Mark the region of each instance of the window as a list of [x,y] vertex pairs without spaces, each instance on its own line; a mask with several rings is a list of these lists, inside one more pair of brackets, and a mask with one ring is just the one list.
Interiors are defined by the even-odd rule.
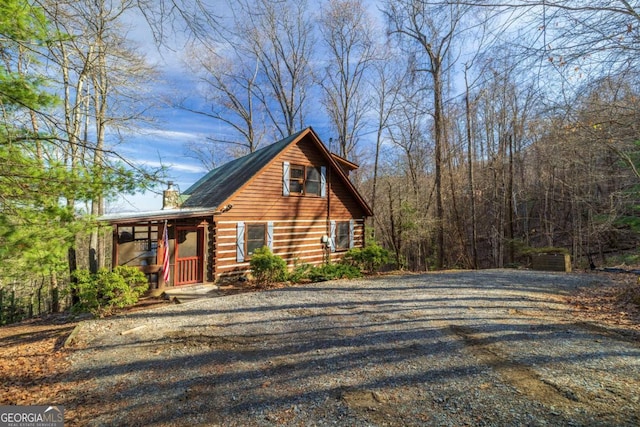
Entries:
[[292,164],[284,161],[283,168],[283,195],[288,196],[293,194],[300,195],[308,195],[325,197],[326,168]]
[[346,221],[342,222],[336,222],[336,229],[335,244],[336,250],[345,250],[349,249],[350,245],[350,222]]
[[157,241],[157,227],[149,225],[137,225],[135,226],[119,226],[117,230],[118,230],[118,235],[119,243],[123,243],[133,241]]
[[322,195],[321,194],[321,174],[318,168],[310,167],[305,168],[307,171],[305,183],[305,188],[306,194],[310,194],[318,196]]
[[118,265],[127,265],[134,266],[155,264],[156,260],[156,256],[158,235],[158,228],[156,225],[142,224],[123,226],[117,226],[118,247],[117,248],[117,261]]
[[266,245],[266,233],[265,224],[248,224],[246,232],[246,251],[248,258],[252,255],[256,249],[259,249]]
[[290,183],[290,192],[297,194],[304,194],[304,185],[305,167],[298,165],[291,165],[289,181]]

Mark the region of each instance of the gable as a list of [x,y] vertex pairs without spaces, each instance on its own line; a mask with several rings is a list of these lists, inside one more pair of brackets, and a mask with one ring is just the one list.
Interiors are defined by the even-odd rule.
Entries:
[[242,157],[229,162],[211,171],[183,192],[183,195],[188,197],[182,206],[187,208],[206,207],[213,208],[217,207],[236,192],[243,183],[247,182],[254,176],[279,153],[302,133],[302,131],[282,140]]
[[[252,187],[251,191],[258,197],[283,195],[283,172],[284,163],[310,165],[330,169],[334,180],[337,178],[344,189],[343,194],[354,199],[360,210],[366,216],[372,216],[371,209],[357,191],[346,175],[344,170],[337,162],[318,138],[311,127],[306,129],[248,155],[237,159],[211,171],[190,187],[182,194],[189,196],[182,206],[188,208],[215,208],[227,203],[231,199],[236,200],[240,195],[240,190]],[[274,193],[274,186],[278,187]]]

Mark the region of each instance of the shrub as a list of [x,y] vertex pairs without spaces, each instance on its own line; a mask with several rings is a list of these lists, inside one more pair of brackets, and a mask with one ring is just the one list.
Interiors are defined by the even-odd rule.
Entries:
[[264,246],[262,248],[255,250],[251,258],[250,263],[253,277],[257,283],[263,285],[285,280],[287,275],[287,268],[286,263],[281,257],[274,255],[268,247]]
[[305,281],[317,282],[344,278],[349,279],[362,277],[362,274],[359,268],[348,264],[340,263],[336,264],[327,264],[319,266],[315,266],[308,264],[297,265],[292,272],[288,276],[288,280],[295,283],[299,283]]
[[358,267],[342,263],[336,264],[327,264],[316,267],[314,266],[309,269],[307,276],[311,281],[315,282],[339,279],[350,279],[362,277],[362,273]]
[[378,271],[379,268],[390,262],[391,258],[389,251],[381,247],[376,243],[374,242],[369,244],[364,249],[357,248],[353,248],[348,251],[345,254],[342,261],[345,264],[353,266],[371,273]]
[[561,247],[544,247],[536,248],[525,246],[520,247],[516,247],[517,251],[524,256],[531,256],[543,254],[559,254],[563,255],[570,254],[569,250],[565,248]]
[[99,316],[111,314],[114,308],[121,308],[136,304],[139,298],[148,288],[148,282],[146,277],[141,271],[134,267],[120,266],[111,271],[103,268],[94,274],[85,269],[75,271],[74,276],[76,282],[71,284],[71,289],[75,291],[80,301],[73,308],[78,311],[87,311]]
[[149,283],[145,274],[141,272],[138,268],[126,266],[119,266],[113,269],[113,273],[122,277],[124,280],[130,287],[134,293],[138,297],[145,293],[149,287]]
[[296,265],[292,271],[288,275],[287,279],[292,282],[299,283],[306,280],[310,280],[309,275],[310,271],[314,268],[311,264],[304,264]]

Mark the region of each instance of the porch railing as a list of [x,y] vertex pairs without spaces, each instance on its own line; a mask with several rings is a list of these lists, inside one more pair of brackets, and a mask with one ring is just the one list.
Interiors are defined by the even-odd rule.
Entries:
[[196,256],[193,257],[181,258],[177,260],[176,272],[175,279],[175,285],[181,285],[193,283],[197,283],[201,281],[201,277],[199,265],[200,265],[200,258]]

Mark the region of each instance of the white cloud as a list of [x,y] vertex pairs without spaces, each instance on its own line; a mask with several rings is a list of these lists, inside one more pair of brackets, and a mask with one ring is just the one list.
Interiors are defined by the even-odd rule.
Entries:
[[152,136],[165,139],[172,140],[178,140],[182,142],[193,140],[197,140],[204,139],[207,137],[203,134],[199,133],[179,131],[175,130],[159,129],[152,129],[146,128],[140,132],[146,136]]
[[197,174],[201,174],[209,172],[205,168],[199,165],[191,163],[175,163],[171,162],[149,161],[138,161],[136,163],[142,166],[147,166],[153,168],[158,168],[162,166],[169,168],[169,173],[173,172],[177,172]]

